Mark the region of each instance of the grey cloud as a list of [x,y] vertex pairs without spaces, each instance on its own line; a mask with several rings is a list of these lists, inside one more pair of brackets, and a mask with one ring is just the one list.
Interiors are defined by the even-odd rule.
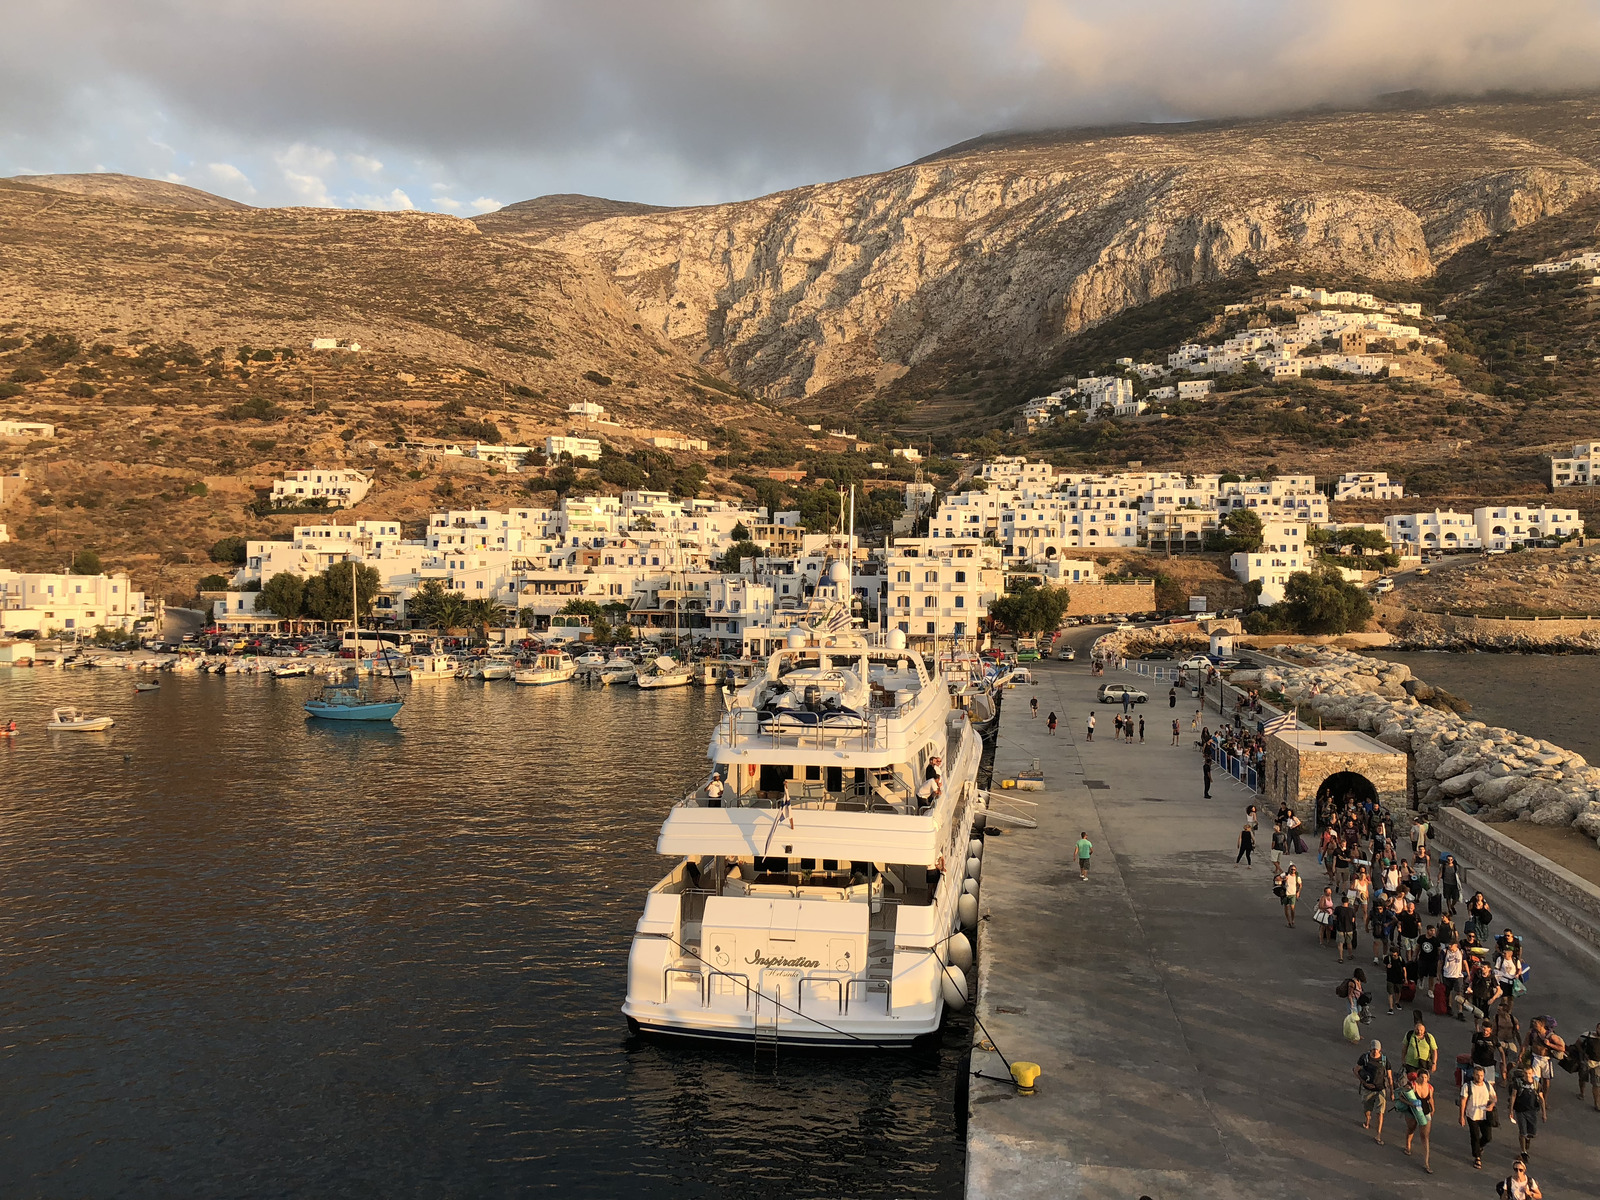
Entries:
[[[162,140],[207,160],[271,162],[297,146],[333,147],[341,154],[438,164],[470,195],[525,195],[537,190],[621,190],[627,197],[665,202],[717,199],[886,167],[991,129],[1235,115],[1362,100],[1390,91],[1600,86],[1600,7],[1592,0],[1553,0],[1310,4],[1276,0],[1100,2],[1081,0],[811,0],[753,4],[732,0],[459,0],[448,4],[401,0],[139,0],[64,0],[23,13],[0,55],[10,85],[0,96],[0,154],[14,158],[42,136],[102,147],[159,122]],[[357,170],[351,192],[387,194]],[[385,178],[427,192],[420,174]]]

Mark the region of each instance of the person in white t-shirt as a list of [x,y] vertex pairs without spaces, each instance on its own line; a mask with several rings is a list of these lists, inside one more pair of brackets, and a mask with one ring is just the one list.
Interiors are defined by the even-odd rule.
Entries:
[[1496,1089],[1486,1081],[1483,1068],[1474,1065],[1471,1078],[1462,1089],[1459,1116],[1459,1124],[1469,1129],[1470,1145],[1475,1168],[1481,1169],[1483,1148],[1491,1139],[1491,1116],[1497,1101]]

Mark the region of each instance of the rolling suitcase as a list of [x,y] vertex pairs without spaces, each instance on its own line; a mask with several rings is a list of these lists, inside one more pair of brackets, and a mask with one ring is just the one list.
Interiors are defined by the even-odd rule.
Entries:
[[1437,981],[1433,990],[1433,1011],[1435,1015],[1443,1016],[1448,1015],[1449,1009],[1448,991],[1443,981]]

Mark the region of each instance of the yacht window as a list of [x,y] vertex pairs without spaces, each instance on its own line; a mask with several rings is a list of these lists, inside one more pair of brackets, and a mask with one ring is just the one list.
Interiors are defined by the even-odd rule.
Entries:
[[821,767],[817,766],[806,766],[806,781],[816,781],[821,779]]
[[826,790],[837,793],[843,790],[843,767],[828,766],[826,770]]
[[760,769],[759,784],[759,791],[763,793],[775,793],[783,791],[785,782],[793,778],[793,765],[779,764],[762,764]]

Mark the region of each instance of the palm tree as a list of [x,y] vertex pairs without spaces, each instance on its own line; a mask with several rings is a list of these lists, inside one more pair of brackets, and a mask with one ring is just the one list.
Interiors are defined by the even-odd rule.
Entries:
[[434,616],[434,624],[444,632],[467,625],[469,619],[469,602],[465,597],[454,591],[446,591],[436,605]]
[[476,629],[480,641],[487,642],[487,630],[490,625],[497,624],[503,610],[497,602],[489,598],[476,598],[466,602],[466,622]]

